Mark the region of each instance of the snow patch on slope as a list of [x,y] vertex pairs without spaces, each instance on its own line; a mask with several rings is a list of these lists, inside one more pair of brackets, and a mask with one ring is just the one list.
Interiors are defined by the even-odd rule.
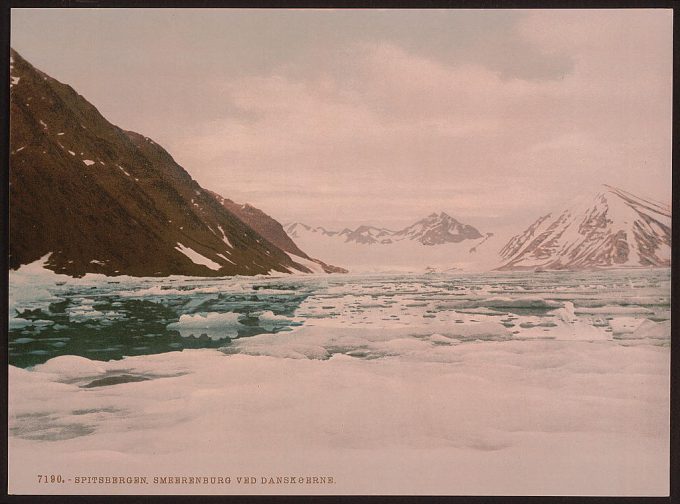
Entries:
[[234,248],[223,229],[219,224],[218,226],[217,226],[220,231],[222,235],[222,239],[227,246],[233,249]]
[[321,265],[315,262],[292,253],[287,252],[287,255],[295,262],[309,269],[314,273],[318,273],[322,274],[325,273]]
[[216,271],[222,267],[219,264],[204,256],[189,247],[187,247],[182,244],[178,242],[175,248],[177,250],[183,254],[187,257],[193,262],[198,265],[202,265]]

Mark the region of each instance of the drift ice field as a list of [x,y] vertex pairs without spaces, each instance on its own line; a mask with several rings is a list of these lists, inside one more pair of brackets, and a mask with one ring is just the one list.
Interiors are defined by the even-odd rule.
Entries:
[[[32,487],[37,473],[67,466],[70,474],[225,474],[261,477],[315,473],[333,476],[333,486],[259,485],[251,489],[235,486],[180,487],[125,486],[128,493],[383,493],[500,494],[665,495],[668,487],[670,327],[670,273],[669,269],[579,272],[400,275],[396,274],[210,278],[171,277],[166,279],[95,276],[73,279],[32,265],[11,273],[10,298],[9,448],[11,492]],[[68,482],[44,492],[103,493],[119,491],[113,486],[79,486]]]

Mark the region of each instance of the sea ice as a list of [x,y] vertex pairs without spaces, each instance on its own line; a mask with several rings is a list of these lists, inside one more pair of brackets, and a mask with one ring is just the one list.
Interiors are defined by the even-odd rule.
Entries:
[[238,337],[238,329],[243,326],[239,321],[243,316],[237,313],[206,313],[208,314],[181,315],[179,322],[171,323],[166,327],[170,330],[178,330],[183,337],[199,337],[204,334],[214,340],[218,340]]

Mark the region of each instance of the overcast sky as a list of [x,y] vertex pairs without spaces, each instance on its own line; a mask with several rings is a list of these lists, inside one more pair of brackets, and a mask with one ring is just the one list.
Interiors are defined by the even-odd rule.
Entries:
[[672,10],[505,11],[437,10],[366,11],[107,9],[12,9],[11,45],[26,59],[55,78],[74,87],[117,126],[142,133],[160,143],[204,187],[240,202],[249,202],[284,222],[295,220],[329,227],[367,223],[395,227],[406,225],[434,211],[444,211],[487,232],[510,224],[520,227],[583,192],[596,192],[598,184],[607,183],[665,202],[671,202]]

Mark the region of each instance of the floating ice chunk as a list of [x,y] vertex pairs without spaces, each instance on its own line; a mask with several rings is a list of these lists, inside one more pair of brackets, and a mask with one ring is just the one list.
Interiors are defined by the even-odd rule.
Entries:
[[182,337],[199,337],[204,334],[213,340],[219,340],[229,338],[238,338],[238,328],[244,327],[239,321],[244,315],[232,312],[224,313],[212,313],[191,315],[187,314],[181,316],[178,322],[172,323],[167,326],[167,330],[175,330],[179,332]]
[[333,354],[342,353],[358,358],[401,357],[418,360],[429,360],[428,350],[434,347],[433,343],[448,343],[452,345],[465,341],[495,341],[511,339],[511,333],[500,323],[487,321],[462,325],[446,323],[427,323],[419,325],[397,324],[387,327],[383,325],[366,325],[359,327],[344,326],[338,327],[324,324],[324,319],[314,319],[314,321],[297,327],[285,337],[275,334],[263,334],[237,340],[222,350],[228,353],[239,353],[253,355],[285,356],[295,358],[324,359]]
[[96,161],[85,159],[84,159],[83,162],[85,165],[90,166],[96,163],[94,162]]
[[11,82],[10,87],[11,87],[18,84],[20,80],[20,77],[11,76]]
[[34,323],[32,321],[19,317],[11,317],[10,315],[9,322],[9,329],[12,330],[19,329],[29,327]]
[[646,319],[633,331],[632,336],[636,338],[666,339],[670,339],[671,335],[671,320],[658,323],[647,319]]
[[[501,311],[488,308],[484,307],[480,307],[476,308],[465,308],[458,311],[468,314],[495,315],[502,315],[507,313],[507,311]],[[414,303],[416,304],[411,304],[411,306],[427,306],[427,303]],[[446,307],[445,302],[440,305],[442,308]],[[452,306],[455,308],[457,305]]]
[[179,295],[184,296],[191,296],[196,294],[215,293],[220,292],[220,287],[216,286],[199,287],[188,289],[172,289],[164,288],[160,285],[156,285],[145,289],[135,290],[126,290],[118,292],[117,294],[124,297],[136,297],[159,296],[175,296]]
[[595,327],[587,323],[576,320],[569,324],[558,325],[557,327],[551,329],[550,334],[555,336],[555,339],[562,340],[587,341],[611,340],[611,334],[598,327]]
[[69,307],[68,311],[69,321],[74,322],[84,322],[82,321],[101,319],[105,317],[104,313],[94,309],[89,305],[84,305],[80,307]]
[[536,296],[520,296],[516,298],[504,297],[492,297],[484,300],[484,306],[492,308],[558,308],[561,303]]
[[280,327],[287,326],[291,321],[287,317],[275,314],[271,311],[266,311],[258,313],[253,313],[252,315],[258,315],[259,325],[267,330],[273,330]]
[[429,338],[430,341],[436,344],[442,344],[449,345],[453,344],[458,343],[457,341],[438,333],[434,333],[436,334],[432,334]]
[[196,264],[205,266],[211,269],[216,271],[220,269],[221,265],[202,255],[189,247],[187,247],[182,244],[178,242],[175,248],[177,250],[189,258],[192,262]]
[[98,361],[94,361],[86,358],[72,355],[65,355],[52,358],[43,364],[35,366],[34,371],[42,373],[54,374],[58,376],[59,381],[65,381],[104,374],[106,370],[102,363]]
[[23,150],[23,148],[24,150],[26,146],[23,146],[19,148],[14,152],[19,152]]
[[582,307],[574,309],[576,313],[593,314],[641,314],[654,313],[651,309],[639,306],[620,306],[606,305],[608,306],[596,307]]
[[618,338],[629,339],[643,339],[647,338],[656,339],[670,339],[671,329],[670,321],[666,321],[658,323],[647,319],[637,319],[630,317],[621,317],[608,321],[613,332]]
[[405,355],[413,352],[426,351],[429,349],[430,345],[427,341],[413,338],[399,338],[386,341],[382,346],[382,350],[384,351],[389,355]]
[[70,150],[67,151],[73,156],[75,156],[75,152]]
[[645,319],[640,319],[632,317],[618,317],[609,321],[609,324],[612,330],[615,334],[623,334],[632,333],[642,324]]
[[552,314],[556,317],[564,322],[568,323],[572,323],[576,322],[577,318],[575,315],[574,306],[573,302],[565,301],[564,303],[564,307],[550,312]]
[[442,332],[442,334],[448,335],[457,339],[466,340],[500,340],[510,338],[510,332],[505,326],[498,322],[486,321],[481,322],[456,325],[451,327],[450,331]]
[[[61,300],[53,295],[49,290],[56,280],[67,278],[45,268],[46,264],[51,253],[47,253],[41,258],[29,264],[21,266],[17,271],[10,271],[9,301],[8,312],[11,316],[20,316],[20,312],[27,309],[46,309],[50,303]],[[22,323],[17,320],[17,324]]]
[[329,358],[331,354],[322,346],[311,344],[298,344],[292,343],[285,346],[273,345],[266,345],[259,343],[255,345],[244,347],[233,345],[220,348],[220,351],[226,354],[237,354],[241,353],[253,356],[264,356],[275,357],[283,359],[302,359],[325,360]]
[[27,337],[21,337],[23,338],[18,338],[10,342],[10,344],[14,343],[15,344],[24,344],[33,342],[36,339]]
[[38,319],[37,320],[33,320],[31,321],[33,326],[38,327],[44,327],[53,325],[56,323],[52,320],[48,320]]

